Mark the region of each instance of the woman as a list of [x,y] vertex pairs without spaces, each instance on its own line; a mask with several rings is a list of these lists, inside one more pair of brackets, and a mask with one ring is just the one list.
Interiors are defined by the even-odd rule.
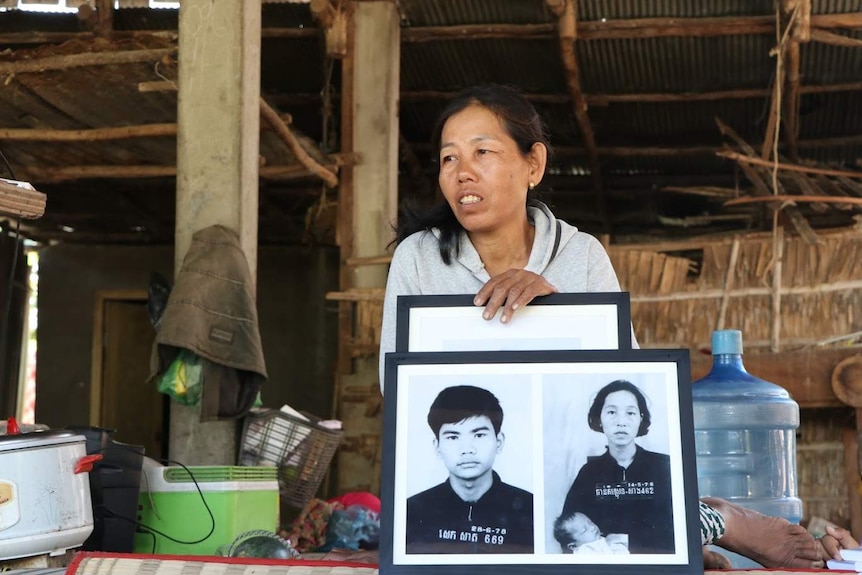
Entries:
[[621,290],[607,254],[597,239],[554,217],[548,207],[530,197],[544,176],[550,148],[546,128],[531,104],[513,88],[496,86],[470,88],[452,100],[442,113],[435,131],[435,146],[439,151],[439,187],[446,202],[425,214],[403,213],[397,229],[397,247],[390,267],[385,297],[380,353],[380,381],[382,387],[384,354],[395,350],[396,297],[402,295],[477,293],[474,304],[485,307],[484,319],[492,319],[502,307],[501,322],[507,323],[515,311],[539,296],[557,292],[557,285],[569,292],[600,292]]
[[589,410],[587,421],[591,430],[604,434],[607,440],[607,448],[604,454],[588,458],[580,470],[567,495],[562,512],[566,516],[576,511],[581,511],[601,524],[605,531],[628,534],[631,553],[674,553],[674,540],[669,456],[646,450],[635,442],[636,438],[648,434],[651,418],[646,398],[640,389],[629,381],[617,380],[606,385],[599,390]]
[[[394,351],[397,295],[476,293],[474,305],[484,306],[483,318],[493,319],[501,309],[500,320],[506,324],[517,310],[537,297],[557,292],[619,291],[619,283],[605,250],[595,238],[554,217],[549,208],[531,197],[544,176],[551,150],[545,126],[530,102],[514,88],[496,85],[468,88],[453,99],[442,112],[434,134],[440,161],[438,181],[445,202],[425,213],[402,213],[398,225],[395,250],[390,267],[385,295],[380,350],[380,381],[382,390],[385,354]],[[726,542],[744,556],[756,548],[764,566],[809,567],[822,566],[818,545],[800,526],[787,523],[760,530],[750,514],[736,513],[738,507],[720,499],[722,509],[704,505],[709,521],[702,521],[703,541]],[[759,536],[745,538],[743,526]],[[708,554],[714,565],[721,565],[721,558]],[[725,525],[723,513],[729,518]]]

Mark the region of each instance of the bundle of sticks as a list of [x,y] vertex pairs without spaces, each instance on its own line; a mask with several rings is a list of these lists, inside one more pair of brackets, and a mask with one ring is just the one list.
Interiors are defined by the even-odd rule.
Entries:
[[46,207],[46,194],[38,192],[30,183],[0,178],[0,215],[31,219],[37,219],[43,215]]

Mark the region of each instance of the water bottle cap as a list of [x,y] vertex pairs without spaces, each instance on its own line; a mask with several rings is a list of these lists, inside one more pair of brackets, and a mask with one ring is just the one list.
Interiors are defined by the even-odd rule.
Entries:
[[742,335],[740,330],[717,330],[712,333],[712,355],[733,354],[741,355],[743,352]]

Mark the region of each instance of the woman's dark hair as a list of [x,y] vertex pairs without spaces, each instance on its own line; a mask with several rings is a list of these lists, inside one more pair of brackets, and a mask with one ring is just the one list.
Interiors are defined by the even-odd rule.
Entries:
[[[545,145],[550,156],[551,150],[547,129],[545,124],[534,107],[518,89],[512,86],[493,84],[486,84],[465,89],[452,99],[448,103],[438,118],[433,137],[433,150],[439,151],[442,131],[445,124],[452,116],[473,105],[479,105],[494,113],[501,121],[506,132],[512,137],[522,154],[527,155],[535,143],[541,143]],[[437,227],[440,231],[439,249],[442,260],[449,265],[453,254],[457,256],[459,249],[459,237],[463,229],[448,204],[444,201],[426,210],[420,210],[413,206],[406,205],[400,210],[395,242],[399,243],[411,234]],[[535,205],[536,201],[528,195],[527,206]]]
[[597,394],[588,412],[588,424],[591,429],[598,432],[602,432],[601,417],[601,413],[606,399],[609,394],[619,391],[627,391],[633,394],[637,401],[641,417],[641,423],[638,429],[637,437],[647,435],[651,421],[651,418],[647,403],[646,397],[640,389],[630,382],[626,380],[616,380],[604,386]]

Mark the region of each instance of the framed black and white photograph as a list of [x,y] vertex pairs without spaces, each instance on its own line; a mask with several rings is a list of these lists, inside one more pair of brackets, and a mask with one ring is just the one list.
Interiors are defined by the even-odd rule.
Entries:
[[484,308],[473,304],[474,295],[399,296],[397,302],[396,333],[396,352],[417,351],[465,351],[536,350],[631,349],[631,329],[630,298],[628,292],[593,292],[589,293],[560,293],[539,297],[516,313],[508,323],[503,324],[498,317],[487,321],[481,320]]
[[382,507],[380,570],[381,575],[455,575],[505,573],[632,575],[638,574],[685,575],[702,572],[688,350],[552,350],[548,351],[395,353],[386,355],[384,408]]

